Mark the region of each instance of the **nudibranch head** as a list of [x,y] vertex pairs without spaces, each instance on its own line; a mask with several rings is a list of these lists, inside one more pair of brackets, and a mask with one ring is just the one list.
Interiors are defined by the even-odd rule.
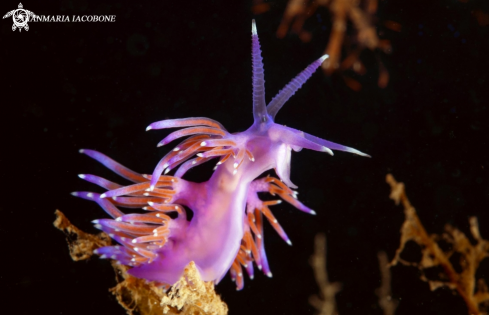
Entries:
[[[364,156],[371,157],[355,149],[322,139],[298,130],[280,125],[274,122],[276,115],[289,98],[293,96],[312,75],[316,70],[329,56],[325,54],[308,66],[285,86],[267,105],[265,100],[264,71],[259,40],[254,19],[252,25],[252,61],[253,111],[254,123],[244,134],[259,137],[267,137],[275,144],[281,144],[278,149],[276,159],[277,163],[274,167],[279,177],[290,187],[297,188],[289,179],[290,173],[290,149],[297,151],[303,148],[324,152],[333,155],[333,150],[344,151]],[[200,146],[192,146],[190,151],[185,154],[170,153],[162,159],[153,172],[152,188],[159,175],[165,174],[176,167],[185,160],[197,153],[197,158],[190,161],[190,164],[185,164],[177,171],[176,176],[180,177],[190,168],[205,162],[210,158],[220,156],[219,166],[232,155],[235,160],[234,165],[240,165],[245,154],[252,157],[252,152],[246,150],[246,145],[240,146],[236,144],[237,135],[228,133],[224,127],[217,122],[207,118],[190,118],[184,119],[165,120],[153,123],[147,127],[147,130],[181,127],[189,127],[172,133],[160,142],[158,146],[164,145],[180,137],[191,135],[199,135],[203,137],[209,137],[209,141],[202,141]],[[176,151],[180,151],[185,142],[177,146]],[[253,137],[247,137],[246,141],[250,141]]]
[[[275,123],[275,117],[287,100],[305,83],[328,56],[324,55],[308,66],[279,92],[267,105],[265,100],[264,71],[256,25],[252,23],[253,112],[254,122],[248,130],[240,133],[230,133],[217,121],[202,117],[163,120],[150,124],[146,130],[174,128],[184,128],[172,132],[159,142],[158,147],[188,136],[159,161],[151,175],[139,174],[123,166],[99,152],[88,150],[80,150],[134,184],[124,186],[93,175],[84,174],[79,177],[108,190],[102,194],[91,192],[74,192],[75,196],[97,202],[113,219],[101,219],[93,221],[96,227],[109,234],[119,244],[96,249],[101,258],[114,259],[123,264],[133,267],[129,272],[135,276],[171,285],[176,282],[189,262],[193,260],[204,281],[219,282],[229,269],[239,289],[243,287],[243,266],[252,279],[254,275],[253,262],[267,275],[271,274],[264,248],[263,229],[263,216],[267,218],[271,225],[287,243],[292,243],[273,215],[269,207],[281,203],[282,200],[262,201],[258,196],[258,192],[268,192],[283,199],[301,211],[311,214],[316,213],[297,200],[297,193],[290,188],[298,188],[290,181],[290,168],[291,150],[299,151],[303,148],[333,154],[333,150],[344,151],[364,156],[368,155],[352,148],[328,141],[298,130]],[[213,159],[218,159],[215,170],[209,181],[202,183],[192,183],[181,178],[188,170]],[[269,169],[274,169],[280,180],[272,177],[257,178]],[[127,214],[121,212],[120,208],[142,208],[142,212]],[[186,207],[193,212],[192,220],[187,219]],[[167,174],[176,169],[173,177]]]

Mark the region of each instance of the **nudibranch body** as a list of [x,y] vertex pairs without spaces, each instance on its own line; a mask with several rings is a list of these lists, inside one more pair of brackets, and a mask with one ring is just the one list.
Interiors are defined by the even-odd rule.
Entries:
[[[137,277],[171,286],[180,278],[187,263],[194,260],[203,280],[218,283],[229,270],[239,289],[243,287],[243,267],[253,279],[253,261],[266,275],[271,276],[263,243],[263,215],[289,245],[290,241],[268,207],[277,204],[282,200],[263,201],[258,198],[258,192],[267,192],[280,197],[300,210],[311,214],[315,213],[296,199],[296,192],[291,189],[296,187],[290,180],[290,166],[291,150],[298,151],[304,148],[333,154],[331,150],[339,150],[367,156],[358,150],[321,139],[301,131],[274,123],[275,116],[284,103],[299,89],[328,56],[323,56],[311,64],[288,84],[266,105],[264,87],[264,73],[258,37],[254,21],[252,27],[253,106],[254,124],[245,132],[230,134],[219,122],[206,118],[171,119],[156,122],[148,126],[147,130],[185,127],[171,133],[157,145],[161,146],[182,137],[190,136],[159,161],[152,175],[143,175],[130,170],[104,155],[93,150],[79,150],[135,184],[123,186],[93,175],[80,174],[81,178],[105,188],[106,193],[74,192],[76,196],[96,201],[113,219],[101,219],[93,221],[96,227],[108,233],[119,245],[98,248],[96,252],[102,258],[110,258],[133,268],[128,272]],[[214,172],[208,182],[196,183],[184,180],[182,176],[191,168],[215,158],[219,159]],[[127,214],[120,212],[119,208],[141,208],[143,212]],[[258,176],[273,168],[279,178]],[[189,221],[184,205],[194,213]],[[174,176],[165,175],[177,168]]]

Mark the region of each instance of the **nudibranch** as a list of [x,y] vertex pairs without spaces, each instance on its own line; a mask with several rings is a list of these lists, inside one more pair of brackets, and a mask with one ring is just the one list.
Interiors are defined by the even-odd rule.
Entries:
[[[140,174],[125,167],[101,153],[86,149],[79,150],[134,184],[124,186],[94,175],[82,174],[78,177],[106,189],[105,193],[85,192],[73,192],[75,196],[94,201],[99,204],[112,219],[102,219],[94,220],[95,227],[107,233],[118,245],[101,247],[94,252],[102,258],[112,259],[131,267],[129,274],[165,285],[172,285],[179,279],[188,263],[194,261],[203,280],[218,283],[229,270],[239,289],[243,287],[243,268],[252,279],[254,274],[253,261],[267,276],[271,274],[264,247],[263,226],[265,217],[282,238],[290,245],[290,240],[269,209],[283,200],[263,201],[258,197],[258,192],[267,192],[286,201],[302,211],[311,214],[315,212],[297,200],[296,186],[290,180],[291,150],[298,151],[304,148],[333,154],[332,149],[368,156],[358,150],[325,140],[301,131],[274,123],[276,114],[288,99],[301,87],[328,56],[323,56],[311,64],[288,84],[266,106],[264,84],[264,73],[260,47],[254,20],[252,24],[253,112],[254,124],[244,132],[230,133],[218,122],[208,118],[167,119],[150,124],[146,130],[182,128],[169,134],[157,146],[162,146],[182,137],[188,137],[160,160],[152,175]],[[182,177],[189,169],[214,159],[218,159],[215,170],[208,181],[200,183],[185,181]],[[273,168],[278,177],[258,177]],[[122,212],[119,208],[142,209],[137,212],[128,214]],[[188,208],[194,213],[190,220],[187,216]],[[173,176],[167,175],[171,170],[176,170]]]

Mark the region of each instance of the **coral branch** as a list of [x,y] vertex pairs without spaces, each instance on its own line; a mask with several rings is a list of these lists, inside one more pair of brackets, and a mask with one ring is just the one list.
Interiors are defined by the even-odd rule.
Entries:
[[[316,13],[319,7],[326,7],[331,13],[331,31],[328,44],[324,52],[331,57],[322,64],[323,72],[330,74],[336,71],[343,71],[350,69],[359,74],[364,74],[366,71],[360,59],[361,52],[366,48],[373,51],[391,52],[390,41],[379,39],[374,23],[378,0],[364,0],[360,1],[352,0],[289,0],[288,4],[277,32],[277,37],[283,38],[289,30],[298,35],[303,42],[309,42],[313,35],[304,29],[305,21]],[[382,88],[386,87],[389,80],[389,74],[377,55],[379,76],[377,85]],[[361,89],[361,83],[350,77],[342,75],[345,82],[350,88],[356,91]],[[401,28],[399,23],[388,21],[386,27],[399,32]],[[254,9],[264,0],[255,0]],[[343,57],[345,49],[347,54]]]
[[55,210],[56,219],[53,224],[56,228],[60,230],[66,235],[71,257],[74,261],[85,260],[92,256],[94,250],[98,248],[110,245],[111,241],[110,237],[104,232],[95,235],[83,232],[73,225],[71,223],[61,211]]
[[[422,273],[421,279],[429,283],[432,291],[442,286],[446,286],[456,291],[464,300],[471,315],[482,314],[478,307],[480,303],[488,300],[489,296],[486,290],[481,289],[475,294],[475,273],[481,261],[488,256],[489,242],[481,238],[476,218],[472,216],[469,220],[471,228],[471,233],[477,243],[473,246],[468,238],[459,230],[447,224],[444,233],[440,236],[435,235],[429,236],[406,195],[403,183],[398,183],[391,174],[387,174],[386,181],[391,187],[390,198],[394,200],[396,204],[402,203],[405,215],[405,221],[401,229],[401,242],[391,265],[400,264],[417,266]],[[414,241],[422,247],[422,257],[420,263],[413,263],[403,260],[400,255],[408,241]],[[440,280],[428,279],[424,272],[428,268],[440,266],[444,272]],[[458,274],[449,259],[455,252],[461,256],[459,261],[462,271]],[[438,245],[436,240],[442,239],[452,246],[451,250],[444,252]]]
[[394,315],[396,309],[398,305],[398,301],[392,299],[391,292],[391,277],[390,266],[388,260],[387,254],[383,251],[378,253],[379,266],[381,275],[381,287],[377,288],[376,293],[379,298],[378,302],[380,306],[384,312],[384,315]]
[[341,284],[337,282],[331,283],[329,281],[326,266],[326,238],[324,234],[317,234],[315,240],[315,250],[310,259],[310,263],[313,269],[316,281],[320,289],[320,294],[311,296],[308,302],[317,309],[319,315],[338,315],[335,296],[341,289]]

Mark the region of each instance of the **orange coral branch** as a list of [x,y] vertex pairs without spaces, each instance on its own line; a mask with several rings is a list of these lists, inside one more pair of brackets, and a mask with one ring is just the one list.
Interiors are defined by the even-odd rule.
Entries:
[[[296,33],[303,42],[307,42],[311,40],[311,33],[303,29],[304,23],[320,6],[326,7],[331,11],[332,19],[332,29],[325,53],[331,57],[322,64],[322,68],[327,75],[339,70],[342,71],[353,66],[353,70],[357,72],[362,66],[359,59],[360,53],[365,47],[373,51],[378,48],[387,53],[391,51],[390,46],[390,42],[386,40],[380,40],[376,30],[372,23],[373,18],[378,6],[378,0],[366,0],[362,1],[352,0],[289,0],[281,22],[277,30],[277,37],[282,38],[286,35],[289,29],[294,33]],[[346,40],[349,19],[355,28],[355,34],[351,37],[352,41],[358,44],[352,53],[349,53],[345,61],[341,62],[342,56],[342,48]],[[378,86],[382,88],[386,87],[389,80],[388,72],[379,60],[379,73]],[[361,83],[353,79],[345,77],[345,83],[352,89],[357,91],[361,89]],[[398,31],[401,29],[400,24],[392,21],[387,21],[385,27]],[[255,3],[260,3],[264,0],[255,0]],[[346,50],[352,50],[349,46]]]
[[[445,232],[442,237],[453,246],[453,250],[447,252],[443,252],[438,245],[435,240],[440,238],[437,236],[429,236],[418,217],[415,209],[411,204],[405,192],[404,184],[397,182],[391,174],[386,175],[386,181],[391,187],[391,191],[390,198],[394,200],[396,205],[403,204],[405,216],[405,221],[401,229],[401,239],[400,246],[396,253],[391,265],[395,265],[399,262],[406,265],[415,265],[423,272],[424,269],[436,266],[441,266],[448,280],[447,282],[429,280],[423,273],[421,278],[429,283],[432,291],[441,286],[447,286],[457,291],[464,300],[471,315],[476,315],[481,314],[479,307],[479,303],[488,299],[489,295],[486,291],[481,290],[474,294],[475,286],[475,274],[481,260],[488,256],[489,242],[481,238],[476,217],[470,218],[471,232],[478,244],[472,245],[466,236],[460,231],[448,224],[445,228]],[[403,250],[406,243],[411,240],[423,247],[422,252],[422,258],[420,263],[410,263],[403,260],[400,255]],[[458,274],[455,270],[449,259],[454,252],[461,254],[460,264],[462,268],[462,272]]]

